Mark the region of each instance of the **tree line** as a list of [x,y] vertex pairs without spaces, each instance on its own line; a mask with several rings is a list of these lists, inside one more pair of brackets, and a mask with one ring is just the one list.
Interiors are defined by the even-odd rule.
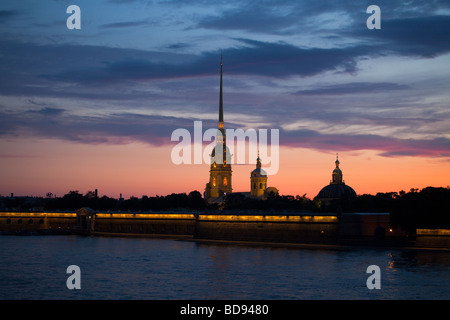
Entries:
[[33,198],[27,197],[0,197],[0,209],[17,211],[42,210],[74,211],[82,207],[87,207],[99,211],[166,211],[170,210],[185,211],[209,211],[220,210],[245,212],[250,211],[265,211],[280,212],[287,211],[320,213],[367,212],[389,212],[393,226],[398,226],[408,231],[413,231],[417,228],[450,228],[450,187],[444,188],[427,187],[421,190],[417,189],[412,189],[408,192],[403,191],[397,192],[377,193],[376,195],[363,194],[354,199],[343,198],[326,203],[320,201],[316,199],[310,199],[306,196],[278,195],[271,194],[266,200],[262,200],[248,197],[240,193],[234,193],[227,195],[222,203],[207,203],[199,191],[193,191],[188,194],[184,193],[174,193],[164,196],[144,196],[140,198],[134,197],[127,199],[117,199],[105,196],[99,197],[92,191],[83,194],[78,191],[70,191],[62,197]]

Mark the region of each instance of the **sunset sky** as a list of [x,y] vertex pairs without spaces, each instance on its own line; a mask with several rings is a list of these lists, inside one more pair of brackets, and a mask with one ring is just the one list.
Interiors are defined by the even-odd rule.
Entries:
[[[71,190],[87,191],[99,189],[99,196],[124,197],[198,191],[202,193],[209,178],[209,164],[173,164],[170,151],[178,144],[170,139],[176,128],[184,128],[193,133],[194,121],[203,121],[204,130],[217,127],[219,104],[219,75],[221,54],[223,58],[225,128],[279,130],[279,171],[268,178],[268,185],[277,187],[281,194],[315,196],[330,180],[337,152],[345,182],[359,194],[396,191],[450,185],[450,1],[331,1],[284,0],[262,1],[109,0],[89,1],[23,1],[0,2],[0,194],[44,196],[48,192],[61,196]],[[252,163],[233,166],[233,191],[250,191],[250,173],[256,165]],[[81,30],[69,30],[66,25],[68,5],[81,7]],[[373,3],[381,8],[381,29],[368,29],[366,8]],[[263,167],[271,165],[263,158]],[[205,140],[204,149],[211,143]]]

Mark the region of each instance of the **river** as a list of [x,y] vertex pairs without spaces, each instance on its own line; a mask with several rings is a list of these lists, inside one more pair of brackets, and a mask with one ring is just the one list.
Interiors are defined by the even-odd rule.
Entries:
[[[358,248],[343,250],[310,249],[221,244],[202,244],[191,241],[166,239],[112,237],[52,236],[0,236],[0,299],[24,300],[57,299],[98,299],[138,300],[142,299],[161,300],[194,300],[199,299],[216,300],[229,299],[236,300],[251,299],[260,300],[385,299],[429,299],[433,300],[450,299],[450,253],[445,252]],[[72,274],[66,272],[69,265],[79,266],[78,278],[81,289],[68,289],[66,281]],[[372,265],[379,266],[379,289],[368,289],[367,280],[372,274],[367,272],[367,268]]]

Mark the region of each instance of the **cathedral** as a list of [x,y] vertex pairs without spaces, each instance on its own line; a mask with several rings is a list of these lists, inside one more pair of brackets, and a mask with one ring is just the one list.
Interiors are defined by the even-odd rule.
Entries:
[[[220,67],[220,85],[219,108],[219,118],[218,127],[216,135],[216,144],[212,151],[211,155],[210,175],[209,182],[206,184],[204,196],[208,202],[223,202],[225,195],[233,193],[232,184],[232,178],[231,157],[230,150],[227,146],[226,141],[226,131],[224,127],[223,85],[223,64],[221,58]],[[342,171],[339,167],[340,163],[337,155],[335,163],[335,168],[332,173],[332,177],[330,184],[321,189],[315,199],[319,200],[326,204],[339,199],[355,199],[357,195],[355,191],[349,186],[344,183]],[[267,174],[262,167],[259,151],[256,161],[256,168],[250,173],[250,192],[236,192],[247,197],[263,199],[267,199],[271,194],[278,195],[278,189],[274,187],[267,187]]]
[[342,199],[350,199],[348,200],[354,199],[357,197],[356,193],[353,188],[352,188],[344,183],[342,170],[339,167],[340,163],[337,155],[336,157],[335,166],[336,166],[332,173],[332,178],[330,184],[321,189],[316,198],[326,204],[330,204],[333,200]]
[[[220,68],[220,85],[219,108],[219,119],[218,128],[216,136],[216,144],[211,153],[210,178],[206,185],[204,194],[206,199],[211,202],[221,202],[226,195],[232,193],[232,179],[231,156],[230,151],[226,144],[226,132],[224,128],[223,101],[223,64],[221,59]],[[258,155],[256,167],[251,173],[250,178],[250,188],[251,192],[239,192],[244,195],[256,198],[266,199],[270,193],[278,194],[278,190],[274,187],[267,187],[267,174],[261,167],[261,160]]]

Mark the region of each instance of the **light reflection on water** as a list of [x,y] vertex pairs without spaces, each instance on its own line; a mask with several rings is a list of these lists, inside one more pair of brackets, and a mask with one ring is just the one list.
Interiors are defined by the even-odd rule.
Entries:
[[[118,238],[63,236],[1,236],[0,241],[0,299],[309,299],[450,299],[450,254],[446,252],[427,252],[381,249],[323,250],[200,244],[186,241],[136,238]],[[81,290],[68,290],[66,286],[66,267],[73,264],[81,268]],[[369,290],[366,286],[367,275],[366,270],[369,265],[378,265],[381,270],[381,290]]]

